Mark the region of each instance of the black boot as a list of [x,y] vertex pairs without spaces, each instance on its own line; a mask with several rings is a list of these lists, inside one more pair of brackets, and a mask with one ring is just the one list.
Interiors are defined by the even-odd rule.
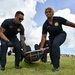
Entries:
[[5,70],[5,67],[0,65],[0,70],[3,71]]

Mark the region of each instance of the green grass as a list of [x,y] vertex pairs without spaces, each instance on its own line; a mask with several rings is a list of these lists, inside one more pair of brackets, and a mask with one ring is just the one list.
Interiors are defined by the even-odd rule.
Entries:
[[62,57],[60,61],[60,66],[61,64],[60,70],[57,72],[52,72],[51,69],[53,68],[51,64],[49,62],[40,64],[39,61],[35,62],[31,64],[28,64],[24,62],[21,62],[20,65],[24,68],[20,69],[15,69],[14,66],[14,56],[8,56],[7,58],[7,62],[5,71],[0,71],[0,75],[75,75],[75,58],[71,58],[65,57],[67,58]]

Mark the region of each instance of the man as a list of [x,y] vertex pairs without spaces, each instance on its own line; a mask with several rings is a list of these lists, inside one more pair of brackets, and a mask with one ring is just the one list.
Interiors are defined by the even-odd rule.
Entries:
[[[20,60],[20,56],[21,52],[20,54],[21,47],[22,45],[22,47],[25,53],[26,49],[25,50],[24,36],[24,28],[22,24],[21,23],[24,19],[24,13],[20,11],[17,11],[14,18],[10,19],[8,19],[4,20],[2,24],[1,23],[1,27],[5,29],[4,35],[9,39],[7,41],[1,40],[1,45],[2,43],[1,48],[1,60],[0,58],[1,64],[0,62],[1,66],[1,70],[4,71],[5,70],[6,60],[6,54],[8,46],[7,47],[7,42],[10,42],[11,41],[13,45],[15,52],[15,67],[16,69],[20,69],[23,67],[19,66]],[[16,34],[20,33],[20,37],[21,45],[20,45],[19,39],[18,39],[16,35],[18,35]]]

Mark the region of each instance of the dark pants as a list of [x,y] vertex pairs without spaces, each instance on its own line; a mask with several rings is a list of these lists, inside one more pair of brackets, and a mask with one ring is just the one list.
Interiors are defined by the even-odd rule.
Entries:
[[50,55],[51,61],[53,65],[53,67],[57,67],[56,68],[60,67],[60,48],[61,44],[65,41],[66,37],[66,33],[64,32],[62,33],[61,33],[58,35],[54,37],[51,37],[50,40],[50,47],[49,45],[50,49]]
[[20,52],[21,54],[20,61],[22,61],[24,57],[24,53],[22,49]]
[[[20,58],[20,52],[21,48],[20,43],[17,37],[13,37],[15,38],[9,38],[9,39],[13,44],[13,45],[15,52],[15,66],[19,66]],[[6,61],[6,57],[7,49],[8,49],[7,45],[5,41],[1,40],[1,60],[0,58],[1,64],[4,68],[5,67]]]

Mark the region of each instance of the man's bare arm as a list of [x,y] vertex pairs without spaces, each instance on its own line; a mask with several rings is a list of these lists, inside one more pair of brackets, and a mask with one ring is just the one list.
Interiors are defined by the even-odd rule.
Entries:
[[26,48],[25,39],[24,35],[20,35],[20,39],[22,48],[23,48],[23,52],[26,53]]
[[1,31],[0,34],[0,38],[4,40],[5,41],[9,41],[9,40]]
[[4,40],[5,41],[9,41],[9,39],[4,35],[5,29],[1,27],[0,28],[0,38]]

